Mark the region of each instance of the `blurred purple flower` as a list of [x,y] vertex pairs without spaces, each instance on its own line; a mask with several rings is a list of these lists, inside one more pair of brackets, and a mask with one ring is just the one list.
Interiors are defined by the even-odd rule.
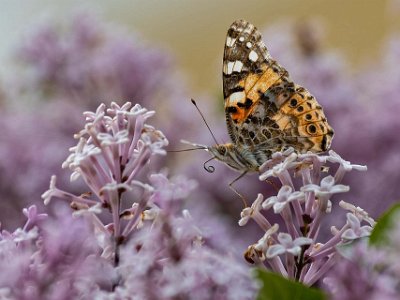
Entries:
[[193,225],[193,220],[186,214],[172,219],[163,214],[151,230],[147,229],[141,231],[124,247],[121,253],[121,276],[125,279],[122,285],[116,289],[116,295],[136,295],[140,299],[239,299],[254,299],[257,286],[251,279],[247,268],[243,263],[228,255],[224,255],[204,245],[199,229]]
[[[67,149],[73,144],[73,139],[65,134],[77,129],[73,124],[77,125],[81,122],[74,116],[79,114],[79,108],[66,104],[58,105],[55,111],[52,103],[33,113],[25,111],[21,108],[16,110],[6,109],[0,112],[0,124],[2,128],[0,156],[0,190],[3,195],[3,199],[0,203],[0,215],[4,225],[8,228],[15,228],[20,222],[18,211],[30,203],[36,203],[40,209],[41,205],[38,201],[41,193],[46,189],[51,169],[59,177],[59,181],[63,183],[68,182],[68,175],[60,169],[60,164],[67,154]],[[58,109],[62,109],[65,114],[61,119]]]
[[[97,241],[92,234],[87,222],[71,218],[70,213],[63,207],[59,207],[56,217],[46,219],[44,214],[36,215],[36,207],[32,206],[25,212],[30,211],[28,220],[23,229],[19,228],[12,233],[3,230],[0,236],[0,263],[2,271],[0,277],[0,290],[3,295],[7,295],[6,299],[70,299],[84,295],[88,296],[101,287],[111,286],[111,281],[113,270],[97,255],[98,251]],[[34,219],[42,221],[35,223]],[[32,223],[36,226],[26,226]]]
[[181,129],[189,130],[194,128],[190,114],[185,114],[183,110],[193,111],[189,100],[191,95],[186,95],[185,79],[177,70],[173,57],[166,49],[156,47],[147,42],[137,34],[128,35],[125,31],[115,26],[105,25],[92,15],[85,13],[80,13],[70,18],[66,24],[58,23],[45,23],[32,29],[17,50],[17,61],[23,66],[23,70],[13,82],[16,92],[16,98],[27,94],[32,102],[32,95],[41,102],[58,101],[66,101],[78,105],[82,108],[92,110],[102,102],[106,103],[110,101],[119,102],[131,101],[163,112],[163,117],[158,119],[158,125],[162,124],[165,132],[170,133],[170,139],[177,142],[183,137],[176,135],[176,127],[171,120],[180,121]]
[[392,271],[394,266],[398,267],[398,263],[396,258],[398,253],[391,251],[394,249],[377,249],[368,247],[366,241],[360,241],[352,248],[349,257],[338,260],[326,278],[324,279],[325,287],[330,293],[331,299],[350,300],[356,299],[375,300],[381,299],[388,300],[398,299],[399,295],[399,280],[398,273]]
[[[154,174],[150,175],[149,180],[154,189],[153,193],[150,199],[150,202],[155,204],[161,208],[168,211],[174,212],[176,209],[181,207],[181,200],[187,198],[190,193],[197,185],[195,181],[187,179],[183,177],[177,177],[170,180],[163,174]],[[178,201],[178,204],[174,203]]]
[[135,35],[129,37],[119,29],[104,25],[90,14],[81,13],[72,17],[68,24],[60,24],[45,23],[29,32],[17,52],[17,59],[27,70],[23,73],[25,80],[19,79],[20,88],[24,91],[34,90],[43,99],[62,98],[67,99],[87,108],[92,109],[103,101],[111,99],[130,99],[136,101],[140,99],[145,103],[155,98],[157,94],[168,88],[166,82],[163,78],[171,68],[170,57],[154,47],[147,45]]

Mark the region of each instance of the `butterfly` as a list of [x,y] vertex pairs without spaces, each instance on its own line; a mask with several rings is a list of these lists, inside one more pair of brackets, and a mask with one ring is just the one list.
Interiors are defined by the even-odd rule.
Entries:
[[334,132],[332,128],[328,123],[321,106],[310,92],[290,79],[288,72],[273,59],[263,41],[260,33],[255,26],[245,20],[237,20],[230,27],[227,33],[224,51],[223,64],[223,84],[224,106],[228,132],[232,142],[225,144],[218,144],[206,148],[215,158],[232,168],[242,172],[242,174],[238,179],[248,172],[257,172],[262,164],[269,159],[273,153],[292,147],[299,153],[310,151],[315,153],[327,151],[330,147]]

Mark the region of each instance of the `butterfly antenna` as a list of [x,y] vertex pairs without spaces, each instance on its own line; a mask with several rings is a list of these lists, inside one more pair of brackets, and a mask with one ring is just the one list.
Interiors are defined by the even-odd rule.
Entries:
[[217,140],[214,135],[205,119],[204,115],[202,113],[198,107],[194,99],[191,99],[192,104],[194,105],[199,113],[208,129],[211,134],[212,137],[216,144],[219,144]]
[[197,147],[195,148],[191,148],[179,150],[167,150],[167,152],[173,152],[171,153],[178,152],[183,152],[197,150],[204,150],[208,148],[202,147]]

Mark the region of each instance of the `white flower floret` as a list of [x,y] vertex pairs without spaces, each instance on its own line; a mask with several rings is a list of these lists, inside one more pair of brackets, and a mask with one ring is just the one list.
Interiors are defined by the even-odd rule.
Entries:
[[287,233],[279,233],[278,236],[278,240],[280,244],[271,245],[268,249],[266,254],[267,258],[272,258],[279,255],[286,253],[289,253],[295,256],[299,255],[301,251],[301,247],[305,245],[310,245],[314,241],[310,238],[302,237],[297,238],[293,240],[291,235]]
[[317,197],[322,196],[329,196],[333,194],[347,192],[351,189],[347,186],[339,184],[337,185],[335,184],[335,180],[333,176],[330,175],[322,179],[320,185],[310,184],[303,186],[300,190],[304,192],[314,192]]
[[351,213],[347,213],[347,225],[351,227],[347,229],[343,232],[343,233],[341,237],[343,240],[348,241],[353,240],[364,237],[369,236],[372,230],[372,227],[367,225],[363,226],[360,225],[360,221],[355,215]]
[[287,204],[294,200],[303,200],[304,198],[304,193],[296,191],[297,192],[292,192],[292,188],[290,186],[284,185],[286,186],[282,186],[277,195],[278,196],[273,196],[268,198],[263,202],[262,206],[264,209],[268,209],[272,207],[273,207],[275,213],[279,213],[285,208]]
[[241,217],[239,221],[238,222],[239,226],[243,226],[246,225],[249,220],[255,212],[259,212],[260,211],[263,199],[263,195],[260,193],[259,193],[256,199],[253,203],[251,207],[247,207],[243,209],[241,213]]

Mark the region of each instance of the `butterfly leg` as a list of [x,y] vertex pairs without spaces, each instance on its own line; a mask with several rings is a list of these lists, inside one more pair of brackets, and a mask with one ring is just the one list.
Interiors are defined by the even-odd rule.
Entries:
[[238,192],[233,186],[233,184],[243,177],[247,174],[247,171],[245,171],[242,173],[235,179],[231,182],[229,184],[229,188],[236,194],[240,197],[244,205],[244,207],[248,207],[246,200],[243,195]]
[[273,188],[277,193],[279,192],[279,188],[276,184],[276,183],[268,179],[266,179],[265,182],[271,185]]

